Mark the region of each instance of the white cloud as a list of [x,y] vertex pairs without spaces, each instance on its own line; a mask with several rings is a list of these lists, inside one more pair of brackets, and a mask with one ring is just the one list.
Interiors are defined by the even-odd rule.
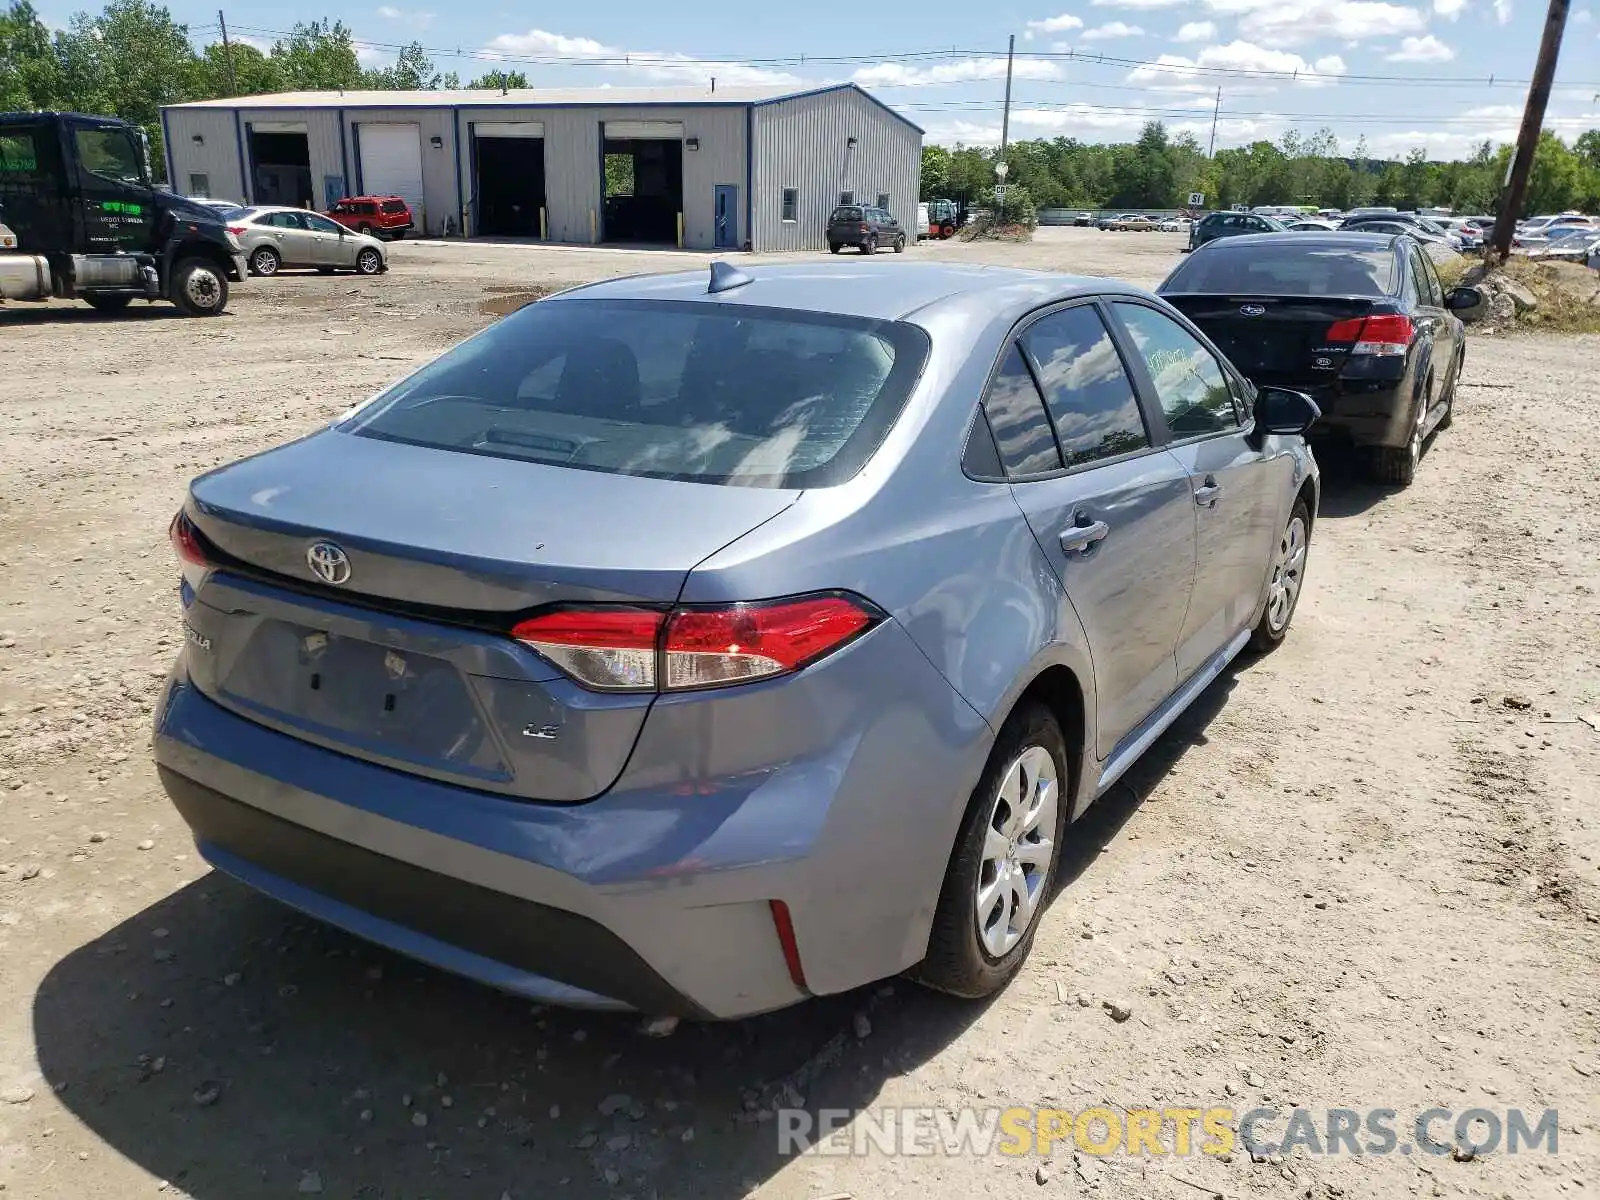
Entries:
[[1139,10],[1149,10],[1173,7],[1188,3],[1188,0],[1090,0],[1094,6],[1105,7],[1116,7]]
[[1512,17],[1512,7],[1511,0],[1494,0],[1493,7],[1498,22],[1502,25],[1509,23]]
[[426,11],[404,10],[388,5],[383,5],[376,10],[379,17],[418,30],[426,29],[434,22],[435,14]]
[[1572,13],[1569,23],[1575,26],[1579,26],[1586,25],[1593,21],[1593,13],[1588,9],[1579,9]]
[[[851,81],[863,86],[878,87],[922,87],[1004,79],[1008,61],[1003,57],[987,57],[955,60],[922,67],[896,63],[882,63],[859,69],[851,77]],[[1053,62],[1035,59],[1021,59],[1014,62],[1014,77],[1018,79],[1050,80],[1062,77],[1061,69]]]
[[1032,37],[1034,33],[1054,34],[1082,28],[1084,23],[1078,16],[1064,13],[1053,17],[1027,22],[1025,37]]
[[1145,32],[1142,28],[1119,21],[1112,21],[1100,26],[1086,31],[1081,35],[1084,41],[1113,39],[1143,36]]
[[356,55],[359,65],[365,68],[374,68],[390,65],[392,61],[392,56],[386,52],[373,47],[365,46],[357,46]]
[[1241,12],[1239,30],[1242,35],[1266,46],[1292,46],[1327,37],[1350,44],[1423,32],[1427,20],[1419,9],[1378,0],[1205,0],[1216,11]]
[[629,50],[604,44],[591,38],[569,36],[531,28],[526,33],[497,35],[484,48],[484,57],[508,61],[556,55],[571,58],[616,60],[618,70],[625,70],[631,78],[674,82],[707,83],[713,74],[722,83],[735,86],[789,86],[804,82],[800,77],[783,71],[727,63],[707,64],[682,54]]
[[1449,21],[1454,21],[1458,19],[1461,13],[1467,6],[1467,0],[1433,0],[1433,10],[1435,14]]
[[1211,42],[1217,35],[1217,26],[1211,21],[1187,22],[1179,28],[1175,40],[1179,42]]
[[1422,37],[1408,36],[1403,39],[1400,48],[1386,56],[1388,61],[1403,62],[1432,63],[1449,61],[1456,55],[1453,49],[1430,34]]

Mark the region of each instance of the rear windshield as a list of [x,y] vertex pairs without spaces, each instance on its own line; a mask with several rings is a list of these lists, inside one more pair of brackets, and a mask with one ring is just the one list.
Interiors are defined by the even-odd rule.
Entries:
[[406,203],[402,200],[390,200],[381,203],[381,210],[386,213],[402,213],[406,211]]
[[522,459],[595,471],[747,486],[808,487],[840,483],[860,469],[898,416],[927,356],[928,340],[923,331],[903,323],[720,304],[572,299],[530,304],[455,348],[352,415],[339,427],[350,433],[467,453]]
[[1378,297],[1391,294],[1394,282],[1394,255],[1388,248],[1308,247],[1297,237],[1282,239],[1266,239],[1242,247],[1232,238],[1209,243],[1182,263],[1162,286],[1162,292],[1183,293],[1261,295],[1328,295]]
[[839,206],[833,211],[830,221],[860,221],[864,219],[864,209],[859,206]]

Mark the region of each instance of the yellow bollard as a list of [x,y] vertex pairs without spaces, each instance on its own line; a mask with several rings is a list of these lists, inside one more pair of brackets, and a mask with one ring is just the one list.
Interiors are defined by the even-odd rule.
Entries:
[[539,211],[539,228],[541,240],[548,240],[547,223],[547,208],[541,207]]
[[597,243],[598,239],[597,233],[596,214],[592,209],[590,213],[591,237],[591,243]]
[[676,216],[677,243],[677,248],[682,249],[684,245],[684,217],[681,211]]

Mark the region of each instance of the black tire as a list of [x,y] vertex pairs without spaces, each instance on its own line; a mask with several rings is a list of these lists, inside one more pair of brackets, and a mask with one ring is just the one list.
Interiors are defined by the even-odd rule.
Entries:
[[[1287,634],[1303,587],[1305,568],[1308,558],[1311,523],[1309,510],[1304,500],[1297,498],[1275,551],[1272,575],[1269,579],[1268,602],[1250,639],[1249,648],[1258,653],[1265,653],[1280,644]],[[1298,522],[1301,553],[1291,591],[1286,595],[1287,611],[1275,607],[1276,590],[1281,583],[1294,549],[1294,532]]]
[[106,313],[117,313],[126,309],[134,297],[127,295],[108,294],[104,295],[89,295],[82,297],[89,306],[99,312]]
[[368,236],[372,236],[373,232],[372,227],[366,223],[361,223],[356,230],[357,233]]
[[906,238],[902,235],[895,240],[893,247],[894,253],[898,254],[903,253],[906,247]]
[[[1070,779],[1064,738],[1054,716],[1044,706],[1028,702],[1013,712],[1001,730],[962,821],[934,917],[926,958],[910,973],[920,984],[968,999],[983,998],[1003,988],[1017,972],[1027,956],[1053,888],[1071,799]],[[1054,763],[1057,793],[1049,864],[1039,881],[1038,898],[1026,928],[1013,946],[997,958],[980,942],[976,902],[985,844],[1000,787],[1013,764],[1032,747],[1045,749]]]
[[335,274],[335,268],[327,266],[317,267],[317,273],[325,276]]
[[1369,450],[1368,474],[1375,483],[1408,488],[1413,483],[1424,447],[1422,432],[1427,413],[1431,406],[1433,383],[1431,376],[1425,382],[1422,394],[1418,401],[1418,411],[1412,416],[1411,437],[1407,445],[1402,447],[1374,447]]
[[263,277],[269,277],[275,275],[281,267],[282,263],[281,255],[271,246],[260,246],[251,252],[249,259],[249,267],[251,274]]
[[393,231],[389,236],[391,241],[402,241],[406,236],[408,231],[402,229]]
[[842,247],[841,243],[834,242],[829,242],[828,247],[829,251],[834,254],[840,254]]
[[220,315],[226,308],[229,293],[227,277],[223,270],[211,261],[199,258],[189,258],[179,262],[174,271],[171,290],[172,300],[185,315],[199,317]]
[[1464,368],[1464,351],[1458,351],[1457,359],[1445,400],[1445,410],[1436,427],[1437,432],[1448,429],[1453,425],[1453,407],[1457,388],[1461,373]]
[[875,235],[871,235],[861,244],[861,253],[868,255],[874,255],[877,251],[877,240]]
[[367,276],[379,274],[383,268],[383,255],[373,247],[367,247],[359,252],[356,259],[355,269],[358,274]]

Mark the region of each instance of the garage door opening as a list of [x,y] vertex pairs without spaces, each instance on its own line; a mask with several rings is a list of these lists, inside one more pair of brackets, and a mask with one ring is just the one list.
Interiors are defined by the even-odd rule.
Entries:
[[534,238],[545,238],[544,212],[546,201],[543,126],[539,122],[497,124],[481,123],[475,126],[473,140],[473,176],[476,182],[474,235]]
[[251,164],[252,195],[248,199],[259,205],[280,205],[309,208],[314,205],[308,138],[305,131],[288,131],[252,126],[249,135],[249,156]]
[[603,142],[603,173],[604,193],[602,241],[677,245],[679,238],[679,224],[683,210],[683,148],[681,124],[664,122],[606,123]]

